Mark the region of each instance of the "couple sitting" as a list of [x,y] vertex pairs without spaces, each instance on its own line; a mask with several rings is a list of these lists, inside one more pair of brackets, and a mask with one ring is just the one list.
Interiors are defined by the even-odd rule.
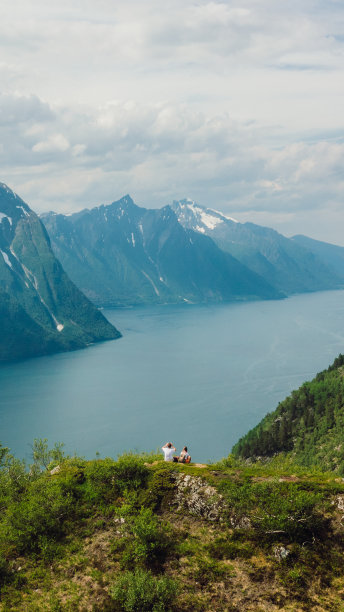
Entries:
[[185,445],[179,456],[174,456],[172,452],[176,452],[176,448],[170,442],[165,444],[162,448],[162,450],[164,454],[164,460],[170,462],[190,463],[191,459],[191,457],[188,453],[187,451],[187,447]]

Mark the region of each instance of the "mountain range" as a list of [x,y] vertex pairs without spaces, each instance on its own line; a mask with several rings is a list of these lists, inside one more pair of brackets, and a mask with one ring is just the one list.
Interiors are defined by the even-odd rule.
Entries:
[[341,247],[333,247],[332,257],[326,256],[325,250],[316,249],[314,244],[303,244],[299,238],[286,238],[274,230],[249,223],[241,224],[215,210],[203,207],[190,200],[182,200],[160,209],[139,208],[128,195],[118,201],[69,215],[56,214],[52,211],[41,216],[50,236],[53,249],[72,280],[95,304],[105,306],[123,306],[136,304],[176,302],[214,302],[255,299],[276,299],[297,293],[341,288],[344,284]]
[[96,341],[118,338],[120,334],[104,317],[101,313],[80,291],[69,278],[53,253],[46,230],[39,218],[24,201],[4,184],[0,185],[0,361],[46,354],[59,351],[81,348]]
[[242,224],[215,210],[203,207],[190,200],[182,200],[160,209],[148,209],[137,206],[128,195],[115,202],[67,215],[50,212],[38,217],[23,200],[4,184],[0,184],[0,322],[1,330],[0,361],[82,347],[95,341],[119,337],[119,333],[103,316],[95,306],[125,306],[152,303],[201,303],[283,298],[294,293],[341,288],[344,284],[344,248],[313,240],[304,236],[285,237],[274,230],[249,223]]
[[293,239],[287,238],[272,229],[251,223],[240,223],[215,210],[202,207],[189,199],[173,202],[172,207],[179,221],[184,227],[211,237],[220,248],[229,253],[250,269],[260,275],[278,290],[287,295],[312,291],[334,289],[343,286],[344,274],[344,248],[327,245],[328,248],[333,247],[332,258],[325,255],[325,249],[315,248],[316,241],[309,239],[301,240],[299,236]]
[[212,239],[191,229],[183,228],[171,206],[153,210],[138,207],[128,195],[118,201],[70,215],[50,213],[41,216],[50,236],[53,249],[70,277],[85,294],[98,305],[112,306],[149,303],[184,302],[213,302],[255,299],[269,299],[283,297],[282,293],[261,276],[218,247]]

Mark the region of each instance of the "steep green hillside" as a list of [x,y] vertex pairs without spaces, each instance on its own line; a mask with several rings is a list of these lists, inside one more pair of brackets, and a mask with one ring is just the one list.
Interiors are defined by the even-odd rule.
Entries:
[[214,465],[202,466],[167,464],[158,456],[124,455],[116,461],[110,458],[87,461],[79,457],[65,458],[59,444],[49,451],[45,441],[35,440],[33,447],[33,464],[28,468],[0,446],[0,607],[1,611],[36,612],[77,612],[81,611],[158,612],[177,610],[181,612],[306,611],[343,610],[344,579],[342,569],[344,549],[344,529],[341,521],[344,501],[344,483],[330,474],[306,473],[291,463],[247,466],[230,458]]
[[46,230],[36,214],[13,192],[6,185],[0,184],[0,362],[15,359],[80,348],[97,341],[117,338],[121,335],[104,317],[70,280],[52,251]]
[[270,457],[278,453],[287,452],[299,463],[310,466],[314,465],[328,470],[338,469],[340,474],[344,474],[344,356],[340,355],[327,370],[320,373],[310,382],[305,383],[282,402],[275,411],[269,414],[253,429],[236,444],[233,449],[234,455],[242,458],[255,457]]

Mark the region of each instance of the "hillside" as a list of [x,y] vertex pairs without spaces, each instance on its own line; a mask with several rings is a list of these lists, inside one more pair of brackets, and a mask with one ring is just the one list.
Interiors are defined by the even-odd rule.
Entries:
[[344,247],[327,243],[310,238],[303,235],[297,235],[292,237],[293,241],[310,251],[316,256],[320,258],[325,263],[332,268],[341,279],[344,279]]
[[271,284],[229,254],[224,252],[208,237],[184,228],[179,224],[176,216],[169,206],[156,210],[138,207],[128,195],[118,201],[69,215],[50,213],[41,216],[48,232],[56,255],[73,281],[95,304],[105,306],[120,306],[151,303],[206,302],[216,302],[257,299],[273,299],[284,297]]
[[19,197],[4,184],[0,185],[0,362],[84,347],[93,342],[117,338],[121,335],[79,290],[71,281],[54,255],[45,229],[38,217]]
[[344,356],[340,355],[328,369],[321,372],[310,382],[305,382],[301,387],[280,403],[275,411],[267,415],[262,421],[236,444],[233,449],[234,455],[242,458],[255,457],[271,457],[277,453],[288,453],[296,461],[302,465],[309,466],[316,466],[328,470],[336,470],[344,476],[344,448],[343,443],[344,435]]
[[164,463],[159,456],[124,455],[116,461],[110,458],[87,461],[79,457],[65,458],[60,444],[49,451],[45,440],[35,440],[33,447],[33,463],[29,469],[1,447],[0,492],[2,513],[0,519],[0,609],[4,611],[32,612],[47,611],[114,611],[159,612],[177,610],[182,612],[294,611],[342,610],[344,582],[342,567],[344,548],[342,517],[344,504],[344,483],[331,474],[307,473],[291,463],[247,466],[230,458],[217,464],[199,467]]

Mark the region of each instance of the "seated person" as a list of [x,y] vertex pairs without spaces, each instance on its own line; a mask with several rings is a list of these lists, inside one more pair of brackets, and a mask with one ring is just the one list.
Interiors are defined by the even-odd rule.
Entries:
[[162,450],[164,454],[164,460],[168,462],[172,462],[175,461],[173,454],[176,450],[176,449],[172,444],[171,442],[167,442],[162,448]]
[[179,462],[182,463],[189,463],[191,460],[191,458],[188,452],[187,446],[184,446],[182,450],[178,459]]

